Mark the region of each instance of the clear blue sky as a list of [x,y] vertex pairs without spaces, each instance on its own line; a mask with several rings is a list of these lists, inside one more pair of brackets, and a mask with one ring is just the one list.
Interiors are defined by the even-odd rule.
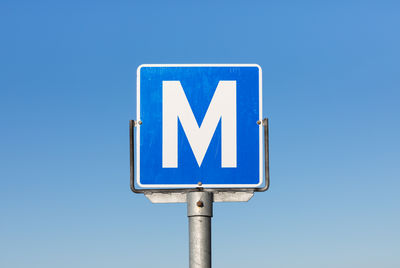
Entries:
[[270,118],[271,189],[267,192],[258,194],[248,203],[215,204],[213,223],[213,267],[334,268],[400,268],[400,63],[400,5],[398,1],[284,1],[212,1],[208,0],[160,1],[4,1],[0,2],[0,267],[59,267],[188,267],[188,245],[186,207],[182,204],[153,205],[143,195],[134,195],[129,188],[128,120],[135,118],[136,67],[144,63],[257,63],[263,67],[264,115]]

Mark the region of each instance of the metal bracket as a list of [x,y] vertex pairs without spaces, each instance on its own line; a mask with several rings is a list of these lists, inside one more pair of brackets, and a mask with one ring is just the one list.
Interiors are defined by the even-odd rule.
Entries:
[[134,129],[137,125],[136,120],[130,120],[129,126],[130,140],[130,187],[133,193],[142,193],[153,203],[183,203],[187,202],[187,193],[190,192],[202,191],[213,192],[213,202],[246,202],[251,199],[255,192],[263,192],[268,190],[270,184],[269,167],[269,142],[268,119],[264,118],[262,121],[264,132],[264,159],[265,185],[260,188],[205,188],[201,187],[193,188],[183,188],[161,189],[139,189],[135,187],[135,181],[134,158],[135,154],[134,147]]
[[[255,192],[251,191],[241,191],[237,192],[231,191],[221,191],[219,192],[211,190],[213,191],[203,191],[206,192],[213,192],[213,202],[246,202],[252,198]],[[187,192],[171,192],[169,193],[152,192],[143,194],[153,203],[187,203]]]

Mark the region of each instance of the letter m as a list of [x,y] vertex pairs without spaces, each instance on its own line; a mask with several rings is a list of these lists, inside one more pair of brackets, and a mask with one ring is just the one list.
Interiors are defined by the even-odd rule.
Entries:
[[162,168],[178,168],[178,117],[188,140],[198,165],[200,167],[215,131],[220,120],[221,120],[221,167],[237,167],[237,161],[236,102],[236,81],[219,81],[219,82],[200,127],[198,125],[184,91],[181,85],[180,81],[162,81],[163,104],[162,141]]

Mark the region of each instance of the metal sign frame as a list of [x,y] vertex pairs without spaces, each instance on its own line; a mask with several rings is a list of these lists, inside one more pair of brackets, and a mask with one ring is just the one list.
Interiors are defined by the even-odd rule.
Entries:
[[268,118],[264,118],[260,124],[263,124],[264,144],[264,167],[265,185],[260,188],[205,188],[200,185],[195,188],[170,188],[166,189],[146,188],[136,188],[135,183],[135,134],[134,128],[139,124],[138,121],[130,120],[129,125],[130,147],[130,187],[133,193],[143,194],[154,203],[185,203],[187,200],[187,193],[199,191],[212,192],[213,196],[214,202],[246,202],[253,196],[254,192],[262,192],[267,191],[270,185],[269,166],[269,137]]

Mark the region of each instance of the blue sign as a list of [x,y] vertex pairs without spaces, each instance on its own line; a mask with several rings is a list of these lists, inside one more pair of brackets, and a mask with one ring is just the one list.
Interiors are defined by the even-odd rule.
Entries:
[[212,187],[226,188],[236,187],[240,188],[260,186],[263,182],[262,141],[262,126],[256,123],[262,120],[262,75],[260,66],[253,64],[190,64],[168,65],[140,65],[137,71],[137,112],[139,124],[137,128],[136,143],[136,179],[139,186],[145,188],[164,188],[187,187]]

